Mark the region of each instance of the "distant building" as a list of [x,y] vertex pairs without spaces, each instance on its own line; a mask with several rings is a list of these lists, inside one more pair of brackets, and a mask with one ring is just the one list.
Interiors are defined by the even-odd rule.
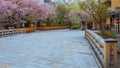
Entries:
[[44,3],[50,3],[52,1],[50,0],[44,0]]
[[120,9],[120,0],[111,0],[111,5],[113,8]]
[[[107,24],[109,24],[114,27],[115,32],[120,33],[120,0],[108,0],[105,2],[109,5],[108,8],[110,8],[112,12],[110,14],[108,18],[107,16],[106,23]],[[112,29],[113,29],[113,28],[112,27]]]

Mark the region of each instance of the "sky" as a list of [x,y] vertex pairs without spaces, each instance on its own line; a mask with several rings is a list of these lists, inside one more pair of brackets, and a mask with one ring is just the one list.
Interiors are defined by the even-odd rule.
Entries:
[[44,2],[44,0],[40,0],[40,3],[43,4]]

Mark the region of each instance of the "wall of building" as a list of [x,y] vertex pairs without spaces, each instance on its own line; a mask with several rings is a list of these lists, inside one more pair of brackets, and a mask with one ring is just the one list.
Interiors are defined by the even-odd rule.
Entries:
[[110,24],[110,17],[107,17],[106,22],[106,24]]
[[44,0],[44,3],[50,3],[52,1],[50,0]]
[[113,8],[120,8],[120,0],[111,0],[111,4]]

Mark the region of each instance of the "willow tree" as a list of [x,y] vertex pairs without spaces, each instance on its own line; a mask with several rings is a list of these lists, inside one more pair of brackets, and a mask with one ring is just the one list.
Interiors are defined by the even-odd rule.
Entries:
[[106,5],[103,3],[107,0],[86,0],[82,1],[79,1],[78,5],[79,4],[80,9],[87,13],[91,16],[93,20],[99,24],[99,29],[103,31],[102,22],[105,20],[109,13],[109,10],[107,9],[107,5]]

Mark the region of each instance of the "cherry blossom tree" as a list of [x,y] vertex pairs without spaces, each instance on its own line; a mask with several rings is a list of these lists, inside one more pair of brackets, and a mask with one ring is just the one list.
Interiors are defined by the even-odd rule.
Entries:
[[79,12],[77,7],[76,9],[70,10],[69,13],[69,21],[75,24],[79,23],[81,20],[79,13],[80,15],[80,10]]
[[46,21],[46,25],[55,25],[56,23],[56,11],[55,7],[51,6],[49,5],[51,4],[47,4],[47,16]]
[[[83,1],[79,1],[79,4],[78,2],[80,9],[81,7],[81,11],[82,10],[88,14],[92,17],[93,21],[97,22],[99,24],[99,28],[103,33],[104,30],[102,24],[108,15],[110,11],[109,10],[106,4],[102,3],[106,0],[85,0]],[[83,5],[84,5],[84,6],[83,7]]]
[[14,4],[13,3],[9,1],[1,0],[0,3],[0,10],[1,8],[0,13],[1,15],[8,18],[8,19],[12,19],[9,17],[12,17],[13,13],[13,9],[14,11],[18,6],[19,5]]
[[19,22],[19,21],[27,18],[31,18],[35,16],[36,16],[36,18],[43,20],[45,20],[47,17],[48,16],[47,9],[46,5],[41,5],[39,2],[39,0],[0,0],[0,14],[6,18],[7,18],[8,22],[13,23],[17,21]]

